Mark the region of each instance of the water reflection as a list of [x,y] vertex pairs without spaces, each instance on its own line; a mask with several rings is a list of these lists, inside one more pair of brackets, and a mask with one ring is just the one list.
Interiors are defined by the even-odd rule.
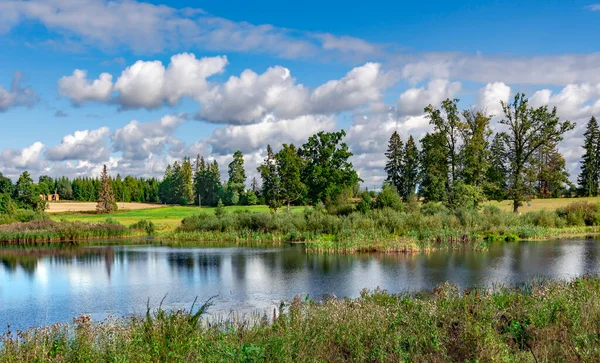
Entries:
[[465,287],[517,283],[536,278],[571,278],[579,275],[600,273],[600,244],[596,239],[500,244],[484,252],[458,251],[408,255],[353,255],[305,254],[300,246],[280,248],[173,248],[154,246],[75,247],[61,248],[0,248],[0,331],[9,323],[16,329],[70,320],[74,315],[89,314],[96,320],[111,314],[120,315],[144,312],[148,298],[155,306],[166,295],[167,307],[180,308],[189,306],[196,296],[203,300],[218,294],[218,300],[213,312],[226,312],[233,309],[246,312],[275,307],[281,299],[287,300],[298,294],[307,294],[316,297],[331,293],[341,296],[357,296],[361,289],[380,287],[394,292],[429,288],[446,281]]

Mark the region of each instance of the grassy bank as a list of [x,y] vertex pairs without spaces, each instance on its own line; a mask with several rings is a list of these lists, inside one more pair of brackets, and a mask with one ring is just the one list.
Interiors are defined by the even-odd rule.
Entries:
[[408,295],[392,295],[384,291],[365,292],[355,299],[329,299],[322,302],[294,300],[289,306],[252,321],[222,321],[208,325],[202,321],[203,308],[192,313],[157,311],[144,317],[111,320],[95,323],[85,316],[74,319],[73,324],[62,324],[3,335],[0,351],[0,361],[125,361],[138,362],[161,361],[248,362],[345,361],[411,361],[416,362],[481,361],[532,362],[559,361],[600,361],[600,280],[596,277],[587,277],[568,282],[533,283],[510,289],[504,288],[489,291],[476,289],[460,291],[447,283],[431,291]]
[[172,241],[192,241],[203,242],[220,240],[230,242],[304,242],[308,251],[349,252],[413,252],[443,248],[458,248],[467,247],[477,249],[487,248],[488,243],[495,241],[510,241],[524,239],[541,240],[550,238],[583,236],[600,232],[600,205],[583,202],[577,202],[555,211],[530,212],[520,215],[503,211],[493,206],[486,206],[480,211],[474,210],[450,211],[438,205],[424,206],[417,210],[406,212],[389,209],[371,210],[366,213],[350,212],[345,215],[333,215],[323,211],[311,208],[299,213],[228,213],[218,216],[205,213],[185,218],[176,230],[162,234],[161,238]]
[[144,235],[145,232],[143,228],[128,228],[122,225],[114,223],[93,223],[71,222],[59,222],[48,220],[35,220],[28,222],[20,222],[0,225],[0,243],[10,245],[12,244],[23,245],[62,242],[70,242],[104,238],[120,238],[138,236]]

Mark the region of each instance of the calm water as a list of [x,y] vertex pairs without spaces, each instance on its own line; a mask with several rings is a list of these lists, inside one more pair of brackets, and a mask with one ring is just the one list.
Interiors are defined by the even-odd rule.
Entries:
[[299,247],[261,249],[245,248],[174,248],[154,246],[114,246],[49,249],[0,249],[0,331],[5,331],[8,323],[15,329],[71,321],[74,316],[87,313],[95,320],[107,317],[144,313],[148,299],[154,308],[166,294],[164,306],[171,308],[189,307],[196,296],[201,301],[218,294],[212,313],[225,314],[233,310],[244,313],[271,310],[281,300],[288,300],[299,294],[308,294],[315,299],[332,292],[337,296],[357,296],[361,289],[379,287],[395,292],[428,288],[447,281],[463,287],[514,284],[536,278],[569,279],[580,275],[600,273],[600,240],[581,240],[498,244],[484,252],[458,251],[411,255],[335,255],[307,254]]

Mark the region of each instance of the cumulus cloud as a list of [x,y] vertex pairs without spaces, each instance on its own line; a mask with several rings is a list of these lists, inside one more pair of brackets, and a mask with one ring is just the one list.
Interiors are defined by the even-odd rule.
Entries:
[[111,96],[113,86],[112,81],[112,75],[105,73],[100,74],[99,78],[92,81],[87,80],[87,71],[76,69],[71,76],[64,76],[59,79],[58,83],[59,93],[63,96],[70,98],[71,102],[74,106],[79,106],[88,101],[108,101]]
[[0,155],[0,165],[6,175],[13,176],[17,175],[22,171],[26,170],[33,171],[37,171],[41,169],[42,161],[41,155],[42,151],[45,146],[42,142],[36,142],[31,145],[22,149],[4,149]]
[[35,92],[29,87],[21,87],[22,74],[19,72],[15,72],[11,85],[8,90],[0,86],[0,112],[3,112],[11,108],[20,106],[31,107],[39,101],[39,98]]
[[143,160],[150,158],[154,155],[162,155],[166,146],[178,142],[173,135],[174,132],[186,119],[185,115],[167,115],[158,120],[150,122],[141,123],[137,120],[133,120],[123,127],[115,131],[111,138],[113,142],[113,151],[122,153],[124,159],[135,161]]
[[489,83],[479,90],[477,105],[479,108],[496,117],[501,117],[503,113],[501,102],[508,102],[511,90],[509,86],[502,82],[495,82],[493,83]]
[[321,131],[333,131],[336,126],[336,118],[332,116],[319,116],[307,115],[292,119],[279,120],[269,115],[259,123],[248,125],[233,125],[218,129],[214,131],[212,136],[208,137],[206,141],[211,147],[214,154],[221,155],[232,153],[238,149],[246,153],[255,151],[263,148],[268,144],[277,147],[284,143],[289,143],[302,144],[312,135]]
[[461,82],[450,82],[449,80],[437,79],[429,82],[426,88],[412,88],[405,91],[400,95],[397,104],[397,111],[399,115],[415,115],[422,114],[425,107],[430,104],[437,106],[444,100],[448,98],[453,98],[457,95],[461,88]]
[[64,136],[60,145],[48,148],[45,153],[46,158],[51,161],[80,160],[92,162],[98,162],[107,160],[111,152],[106,146],[105,139],[109,134],[109,127],[102,127],[98,129],[90,131],[89,130],[75,131],[74,134]]
[[[227,62],[227,57],[209,57],[198,59],[193,54],[183,53],[172,56],[170,64],[166,69],[161,61],[139,61],[125,69],[113,85],[112,75],[103,72],[98,79],[91,81],[87,80],[87,72],[82,70],[75,70],[71,76],[62,77],[58,82],[59,90],[62,95],[70,98],[71,102],[77,106],[89,101],[116,102],[123,108],[146,108],[151,109],[160,107],[165,103],[172,105],[176,104],[183,96],[196,97],[208,91],[209,85],[206,78],[222,72]],[[118,93],[115,99],[111,98],[113,93]]]
[[327,114],[350,110],[381,100],[383,91],[391,85],[391,76],[382,70],[379,63],[368,63],[350,70],[342,79],[329,81],[318,87],[313,91],[301,84],[297,84],[288,69],[280,66],[270,68],[260,76],[251,70],[246,70],[238,77],[232,76],[223,84],[213,90],[209,97],[200,98],[202,106],[198,117],[202,120],[221,123],[246,124],[260,121],[268,115],[273,114],[282,119],[296,118],[304,115]]

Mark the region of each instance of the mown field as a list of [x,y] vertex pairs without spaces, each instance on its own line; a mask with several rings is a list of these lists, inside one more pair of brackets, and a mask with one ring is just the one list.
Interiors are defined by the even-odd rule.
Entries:
[[[161,206],[151,205],[155,208],[131,210],[123,210],[111,215],[98,215],[92,212],[85,210],[81,212],[72,212],[52,213],[50,216],[52,220],[61,221],[59,220],[90,222],[103,222],[109,217],[122,224],[128,226],[141,220],[146,219],[151,221],[156,225],[159,230],[172,229],[178,226],[183,218],[202,213],[215,213],[215,208],[211,207],[185,206]],[[234,213],[238,211],[263,212],[269,212],[269,208],[263,204],[256,206],[229,206],[223,209],[228,213]],[[292,211],[301,211],[306,207],[292,207]],[[79,204],[93,204],[95,209],[95,203],[76,203]]]
[[[552,211],[564,207],[573,202],[586,201],[593,203],[600,203],[600,197],[591,197],[587,198],[559,198],[539,199],[535,199],[525,203],[520,209],[520,213],[533,212],[543,210]],[[501,202],[491,201],[485,203],[489,205],[494,205],[500,208],[501,210],[509,212],[513,210],[513,206],[512,201],[506,200]]]

